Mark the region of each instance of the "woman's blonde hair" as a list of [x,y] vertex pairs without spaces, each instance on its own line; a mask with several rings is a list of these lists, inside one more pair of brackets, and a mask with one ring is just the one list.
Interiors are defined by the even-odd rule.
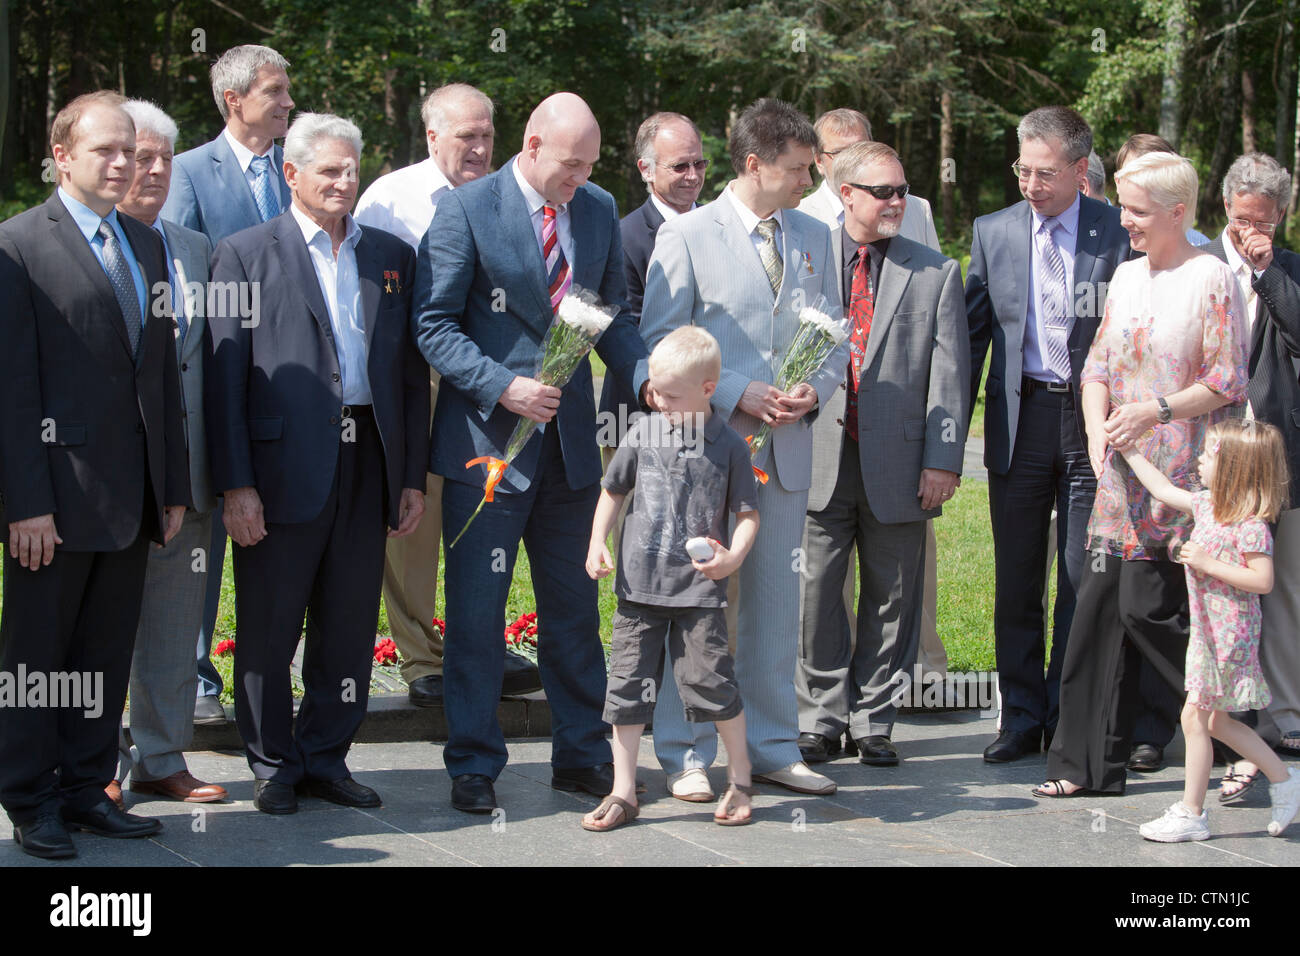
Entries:
[[1190,226],[1195,213],[1198,190],[1198,178],[1195,169],[1187,159],[1174,153],[1151,152],[1129,160],[1115,174],[1114,179],[1117,187],[1121,182],[1127,182],[1146,191],[1154,202],[1171,210],[1179,203],[1184,205],[1183,225]]
[[1280,431],[1271,424],[1254,420],[1231,419],[1214,425],[1207,431],[1206,446],[1216,457],[1215,471],[1209,487],[1215,520],[1223,524],[1231,524],[1255,516],[1272,523],[1287,506],[1289,479],[1285,445]]

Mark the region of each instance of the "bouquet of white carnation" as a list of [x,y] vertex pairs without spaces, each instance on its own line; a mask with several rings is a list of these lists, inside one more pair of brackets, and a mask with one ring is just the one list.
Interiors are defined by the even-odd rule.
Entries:
[[[567,384],[580,363],[610,324],[617,311],[616,307],[601,305],[598,295],[574,285],[561,301],[556,319],[549,327],[543,340],[534,378],[544,385],[562,388]],[[486,503],[492,502],[496,485],[501,481],[508,466],[520,453],[538,426],[537,422],[521,416],[508,442],[501,458],[483,456],[472,459],[465,464],[467,468],[484,463],[487,468],[484,497],[449,547],[455,546]]]
[[[813,306],[803,308],[799,314],[799,325],[778,373],[775,387],[784,392],[788,392],[801,383],[810,381],[830,354],[847,339],[849,332],[846,322],[832,317],[830,306],[820,294]],[[751,459],[756,457],[767,444],[772,434],[772,427],[764,422],[756,434],[747,438],[751,452]],[[766,483],[769,476],[755,465],[754,472],[760,483]]]

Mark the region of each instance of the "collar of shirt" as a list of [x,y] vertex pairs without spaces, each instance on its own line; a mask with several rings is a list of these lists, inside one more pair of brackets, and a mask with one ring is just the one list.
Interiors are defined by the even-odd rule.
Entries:
[[[512,173],[522,193],[530,215],[536,215],[544,205],[548,205],[546,200],[525,178],[519,168],[517,155],[511,163]],[[567,212],[569,203],[563,204],[553,204],[557,211],[557,218]]]
[[[1263,274],[1250,268],[1237,251],[1229,236],[1227,227],[1225,227],[1219,238],[1224,248],[1227,263],[1234,274],[1239,276],[1243,268],[1257,276]],[[1245,285],[1250,286],[1250,281],[1247,277]]]
[[454,188],[432,157],[429,158],[416,165],[425,181],[430,200],[435,206],[442,195]]
[[[724,194],[732,204],[741,220],[742,226],[748,234],[760,241],[762,237],[757,234],[756,228],[761,218],[735,195],[733,189],[735,181],[731,181],[724,190]],[[784,232],[783,210],[779,208],[770,216],[776,220],[779,232]],[[780,241],[779,236],[777,240],[779,246]]]
[[[841,232],[842,240],[842,263],[846,268],[853,265],[857,257],[859,248],[862,244],[853,239],[846,230]],[[882,261],[887,252],[889,244],[889,237],[884,237],[874,242],[866,244],[873,271],[878,270]]]
[[[669,221],[683,214],[662,201],[658,196],[651,192],[650,195],[650,200],[663,217],[665,221]],[[691,210],[697,207],[697,203],[692,203]]]
[[836,190],[831,187],[828,179],[824,178],[815,195],[820,197],[828,210],[834,210],[836,219],[841,227],[844,222],[845,212],[842,200]]
[[[247,147],[242,144],[231,134],[227,127],[223,133],[239,164],[242,172],[247,173],[255,154]],[[266,156],[273,161],[274,142],[272,143],[262,155]]]
[[118,222],[116,209],[111,210],[107,217],[102,217],[68,193],[60,186],[57,191],[61,200],[70,213],[79,229],[88,243],[93,242],[102,220],[107,220],[115,233],[121,236],[122,230]]
[[[1080,207],[1080,195],[1076,192],[1070,206],[1055,219],[1061,228],[1069,237],[1067,248],[1071,250],[1076,249],[1075,238],[1077,233]],[[1046,217],[1031,208],[1032,225],[1036,235]],[[1067,244],[1065,240],[1057,239],[1058,246]]]
[[[324,229],[299,209],[296,204],[291,204],[290,208],[306,243],[310,247],[323,236],[326,249],[334,256],[332,239]],[[353,217],[349,214],[345,214],[346,233],[344,241],[354,248],[359,240],[361,233],[360,228]]]

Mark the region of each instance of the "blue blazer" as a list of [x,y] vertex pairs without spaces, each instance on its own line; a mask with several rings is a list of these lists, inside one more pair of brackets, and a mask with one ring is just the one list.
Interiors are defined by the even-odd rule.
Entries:
[[[202,233],[215,245],[231,234],[261,224],[262,220],[246,178],[223,132],[210,142],[175,157],[169,194],[162,212],[162,218]],[[279,191],[281,212],[287,211],[292,199],[283,175],[283,149],[277,145],[273,147],[272,169]]]
[[[522,194],[512,172],[513,159],[491,175],[458,187],[440,201],[437,216],[422,242],[418,259],[413,329],[420,351],[442,377],[434,419],[430,471],[454,480],[481,486],[486,473],[480,465],[466,470],[465,461],[482,455],[501,457],[519,417],[497,403],[514,376],[533,377],[543,338],[552,318],[544,265]],[[609,194],[589,182],[579,189],[570,205],[575,262],[571,263],[574,284],[597,293],[605,304],[618,306],[618,314],[595,346],[611,373],[629,382],[647,353],[627,304],[623,256],[615,201]],[[585,358],[562,393],[558,414],[545,428],[558,427],[568,487],[580,489],[599,481],[602,471],[596,443],[596,411],[590,364]],[[535,476],[541,445],[541,435],[535,433],[497,488],[507,494],[526,490]]]
[[[991,347],[992,355],[986,383],[985,435],[985,466],[999,476],[1008,472],[1017,433],[1032,255],[1031,213],[1028,201],[1023,201],[975,220],[965,291],[971,350],[970,409],[974,407],[985,358]],[[1075,408],[1081,410],[1079,378],[1104,310],[1107,286],[1116,267],[1130,256],[1129,240],[1116,208],[1081,195],[1074,267],[1074,287],[1068,297],[1073,323],[1068,340]],[[1076,415],[1081,440],[1087,446],[1082,413]]]
[[[239,315],[226,315],[222,297],[208,316],[210,347],[204,377],[204,402],[213,486],[218,493],[250,485],[259,491],[267,522],[300,523],[314,519],[325,505],[335,475],[342,424],[342,384],[329,314],[302,233],[289,212],[219,243],[212,264],[211,283],[259,283],[260,309],[256,323],[247,328]],[[398,527],[402,488],[425,489],[430,397],[427,368],[410,338],[411,277],[415,274],[415,256],[409,245],[387,232],[363,226],[356,250],[366,342],[366,360],[374,414],[383,447],[388,526]],[[396,271],[396,284],[384,276]]]

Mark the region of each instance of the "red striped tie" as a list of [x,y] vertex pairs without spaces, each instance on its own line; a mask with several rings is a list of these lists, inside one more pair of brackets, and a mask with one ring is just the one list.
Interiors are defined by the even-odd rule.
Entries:
[[542,235],[543,253],[548,279],[548,289],[554,317],[558,314],[560,303],[572,284],[572,277],[559,240],[557,226],[557,211],[555,207],[548,204],[543,207],[544,214]]

